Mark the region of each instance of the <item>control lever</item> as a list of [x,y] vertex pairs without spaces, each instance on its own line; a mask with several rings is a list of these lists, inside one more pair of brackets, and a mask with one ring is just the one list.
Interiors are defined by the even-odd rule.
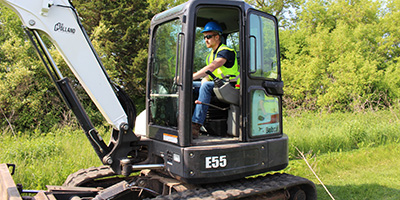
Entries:
[[216,77],[216,76],[209,71],[207,69],[206,73],[212,77],[214,82],[214,86],[213,90],[215,94],[218,99],[219,100],[225,103],[233,104],[235,105],[239,105],[240,102],[239,101],[240,97],[239,90],[235,89],[228,81],[225,81]]
[[222,108],[218,106],[212,104],[204,103],[198,100],[197,101],[196,99],[195,104],[201,104],[209,106],[220,110],[224,111],[229,109],[229,107],[225,108]]
[[207,70],[205,73],[209,75],[213,78],[214,83],[216,87],[221,88],[224,84],[224,80],[220,79],[213,74],[212,73],[211,71]]

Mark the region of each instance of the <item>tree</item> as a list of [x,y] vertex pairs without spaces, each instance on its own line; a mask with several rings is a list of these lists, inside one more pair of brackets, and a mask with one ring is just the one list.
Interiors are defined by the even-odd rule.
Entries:
[[297,21],[296,16],[294,12],[299,9],[301,4],[302,0],[246,0],[246,2],[255,7],[255,8],[273,15],[277,18],[280,23],[280,26],[287,28],[294,24]]
[[74,5],[82,18],[82,22],[89,35],[109,74],[114,82],[122,86],[127,92],[131,98],[135,100],[140,110],[144,109],[144,101],[146,82],[146,77],[148,42],[148,30],[151,18],[153,14],[146,8],[150,5],[146,1],[138,0],[106,1],[107,0],[97,1],[92,1],[76,0]]
[[188,0],[147,0],[148,4],[149,2],[149,6],[148,8],[154,13],[152,14],[156,14],[173,7],[181,4],[187,1]]
[[299,20],[294,28],[281,31],[282,63],[282,70],[286,94],[285,100],[288,108],[299,108],[317,110],[321,109],[330,111],[341,110],[348,110],[352,111],[375,106],[381,106],[382,96],[386,92],[381,83],[384,75],[382,60],[377,51],[379,44],[379,38],[383,38],[380,6],[379,2],[374,1],[348,0],[315,0],[306,2],[298,14]]
[[[1,45],[0,52],[0,87],[2,92],[0,96],[1,115],[5,120],[0,122],[3,127],[10,127],[15,126],[17,130],[21,130],[40,127],[43,131],[62,121],[63,116],[69,116],[66,107],[59,97],[43,67],[21,29],[21,22],[11,10],[1,7],[0,18]],[[150,20],[153,14],[147,9],[148,5],[146,1],[138,0],[112,1],[88,1],[78,0],[74,2],[80,14],[82,21],[112,80],[123,87],[139,106],[139,110],[144,108],[148,36],[147,32]],[[104,121],[86,95],[82,95],[81,100],[90,116],[94,123]],[[52,46],[48,46],[56,62],[66,77],[71,77],[62,59]],[[85,93],[80,89],[79,84],[73,84],[79,94]]]
[[35,52],[29,42],[24,36],[21,22],[11,10],[0,5],[0,76],[0,115],[1,117],[0,126],[5,129],[12,129],[18,131],[22,131],[26,129],[38,129],[46,131],[56,124],[62,121],[62,115],[66,112],[66,108],[58,97],[54,87],[48,78],[48,76],[37,57]]
[[387,92],[390,99],[396,99],[398,103],[400,100],[400,35],[400,0],[391,0],[387,2],[386,7],[382,10],[385,10],[384,16],[383,16],[381,29],[383,33],[381,37],[377,38],[377,42],[379,43],[378,49],[378,53],[382,66],[381,68],[385,70],[385,76],[383,80],[383,87],[387,89]]

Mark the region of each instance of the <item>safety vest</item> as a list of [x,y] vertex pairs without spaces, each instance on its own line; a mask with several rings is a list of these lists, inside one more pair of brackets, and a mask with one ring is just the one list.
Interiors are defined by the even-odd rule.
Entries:
[[[235,75],[235,77],[230,77],[230,80],[236,80],[237,84],[241,83],[240,82],[240,75],[238,62],[236,58],[236,52],[232,49],[228,47],[224,44],[221,44],[215,53],[215,55],[213,50],[209,53],[206,59],[206,64],[208,65],[214,61],[215,57],[220,51],[225,50],[233,51],[235,54],[235,60],[234,65],[230,68],[228,68],[224,66],[222,66],[218,68],[212,72],[215,76],[221,79],[225,76],[230,75]],[[209,76],[210,80],[213,80],[212,77]]]

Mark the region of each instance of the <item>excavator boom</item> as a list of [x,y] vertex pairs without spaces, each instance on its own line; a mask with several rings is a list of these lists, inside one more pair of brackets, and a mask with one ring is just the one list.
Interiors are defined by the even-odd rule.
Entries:
[[[131,143],[141,140],[133,133],[134,120],[136,116],[135,106],[125,92],[118,86],[112,83],[84,28],[80,22],[78,14],[69,0],[0,0],[0,2],[13,10],[19,17],[23,23],[26,32],[33,45],[36,49],[48,72],[62,98],[75,115],[99,158],[106,165],[110,165],[116,174],[129,173],[133,170],[128,167],[122,169],[122,165],[131,166],[131,161],[127,159],[132,151]],[[64,77],[61,73],[48,50],[42,36],[48,37],[62,56],[72,72],[107,121],[112,127],[110,143],[107,145],[95,129],[85,110],[81,104],[72,87],[68,78]]]
[[[0,0],[0,2],[4,4],[18,14],[24,25],[27,29],[36,31],[40,33],[44,33],[53,43],[61,54],[71,70],[74,74],[90,97],[107,121],[114,129],[119,130],[121,125],[128,122],[127,116],[117,97],[111,84],[110,80],[85,31],[79,20],[77,13],[74,8],[68,0]],[[57,76],[62,76],[59,72]]]

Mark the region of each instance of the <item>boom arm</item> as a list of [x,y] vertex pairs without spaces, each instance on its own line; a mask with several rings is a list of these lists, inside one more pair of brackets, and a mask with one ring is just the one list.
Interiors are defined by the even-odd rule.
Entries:
[[45,33],[52,41],[65,60],[71,70],[102,114],[106,119],[116,130],[120,129],[121,124],[128,124],[127,116],[116,95],[101,62],[94,50],[92,45],[79,21],[78,16],[68,0],[0,0],[0,1],[17,13],[23,23],[28,29],[35,30],[39,30]]
[[[17,13],[25,26],[28,34],[52,79],[55,83],[60,94],[77,117],[86,135],[98,156],[103,163],[111,166],[114,171],[119,174],[129,175],[132,170],[130,167],[134,163],[138,162],[135,156],[129,154],[136,151],[141,148],[132,144],[140,140],[133,132],[135,113],[134,105],[125,92],[118,87],[112,84],[79,19],[75,9],[68,0],[0,0],[0,3],[3,3]],[[113,127],[110,144],[107,146],[95,129],[75,94],[69,83],[67,78],[63,78],[40,36],[38,32],[46,34],[56,47],[61,54],[71,70],[102,114]]]

